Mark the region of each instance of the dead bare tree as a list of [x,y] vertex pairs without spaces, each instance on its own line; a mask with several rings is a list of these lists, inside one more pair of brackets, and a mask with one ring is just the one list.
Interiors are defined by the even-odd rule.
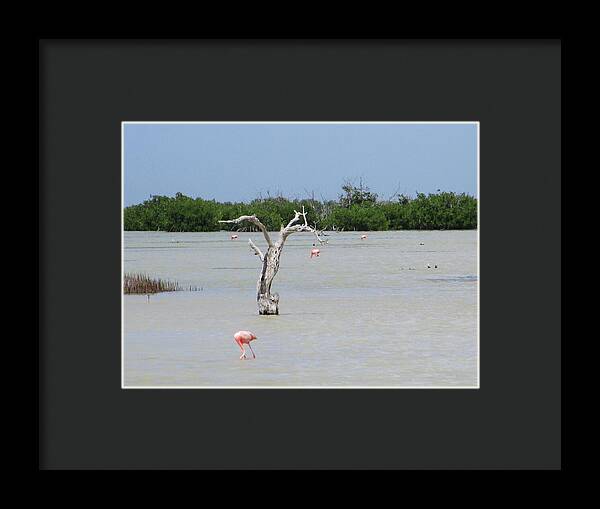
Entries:
[[[281,226],[277,241],[273,242],[266,228],[255,215],[247,216],[241,216],[236,219],[218,221],[222,223],[231,223],[238,224],[244,222],[250,222],[261,230],[267,243],[267,249],[265,255],[249,238],[249,245],[262,262],[262,269],[257,284],[257,302],[259,315],[279,315],[279,293],[271,293],[271,284],[279,269],[279,261],[285,241],[292,233],[308,232],[313,233],[320,244],[325,244],[328,240],[322,240],[320,231],[308,225],[304,205],[301,212],[294,210],[295,216],[286,226]],[[303,223],[297,224],[302,216]]]

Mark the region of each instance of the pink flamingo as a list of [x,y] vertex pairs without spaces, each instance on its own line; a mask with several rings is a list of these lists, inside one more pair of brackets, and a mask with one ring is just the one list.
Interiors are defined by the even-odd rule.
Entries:
[[360,237],[362,240],[367,239],[367,235],[361,235],[361,237]]
[[242,330],[235,333],[234,335],[234,339],[242,351],[242,356],[241,354],[240,359],[246,359],[246,353],[243,345],[247,344],[253,354],[253,358],[257,358],[251,347],[250,342],[253,340],[257,339],[257,336],[251,332]]
[[238,238],[238,235],[233,234],[232,236],[231,234],[231,240],[234,240]]
[[319,249],[315,248],[316,249],[312,249],[310,253],[310,258],[312,258],[314,256],[319,257],[320,251]]

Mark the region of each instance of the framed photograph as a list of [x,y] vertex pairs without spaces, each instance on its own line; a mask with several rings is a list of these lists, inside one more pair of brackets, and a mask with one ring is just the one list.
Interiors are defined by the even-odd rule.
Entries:
[[[475,121],[438,122],[122,122],[123,178],[123,388],[479,388],[478,281],[478,215],[479,123]],[[253,343],[261,354],[258,362],[242,366],[237,360],[256,359]]]
[[512,40],[244,39],[183,40],[39,39],[40,304],[39,379],[39,469],[561,469],[561,38]]

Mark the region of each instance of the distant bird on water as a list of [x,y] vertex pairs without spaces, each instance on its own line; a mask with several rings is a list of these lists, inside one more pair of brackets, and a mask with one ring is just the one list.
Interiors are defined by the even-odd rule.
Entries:
[[367,235],[361,235],[361,237],[360,237],[362,240],[367,239]]
[[234,234],[231,235],[231,240],[234,240],[238,238],[238,235]]
[[315,248],[311,250],[310,254],[310,258],[312,258],[314,256],[319,257],[320,253],[320,250],[316,248]]
[[257,336],[251,332],[242,330],[235,333],[234,335],[234,339],[242,351],[242,356],[241,354],[240,359],[246,359],[246,353],[245,349],[243,345],[247,344],[253,354],[253,358],[257,358],[251,347],[250,342],[253,340],[257,339]]

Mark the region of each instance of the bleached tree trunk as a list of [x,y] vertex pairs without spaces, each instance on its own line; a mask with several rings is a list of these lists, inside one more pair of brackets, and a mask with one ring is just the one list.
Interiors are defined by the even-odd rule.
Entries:
[[261,272],[257,284],[257,302],[259,315],[275,315],[279,314],[279,297],[278,293],[271,293],[271,285],[273,280],[279,269],[279,263],[282,246],[275,245],[275,246],[268,248],[263,260]]
[[[294,211],[296,216],[285,226],[281,227],[278,240],[273,243],[266,228],[258,219],[255,215],[249,216],[242,216],[236,219],[223,221],[218,221],[222,223],[239,223],[245,221],[251,222],[261,230],[264,236],[268,246],[265,254],[255,245],[250,238],[249,245],[262,262],[262,269],[257,284],[257,302],[259,315],[279,315],[279,293],[271,293],[271,287],[273,280],[279,269],[280,256],[286,239],[293,233],[306,232],[312,232],[315,236],[320,244],[328,242],[320,237],[320,232],[313,228],[307,225],[306,214],[303,206],[303,212]],[[300,219],[302,216],[304,220],[304,224],[296,224]]]

